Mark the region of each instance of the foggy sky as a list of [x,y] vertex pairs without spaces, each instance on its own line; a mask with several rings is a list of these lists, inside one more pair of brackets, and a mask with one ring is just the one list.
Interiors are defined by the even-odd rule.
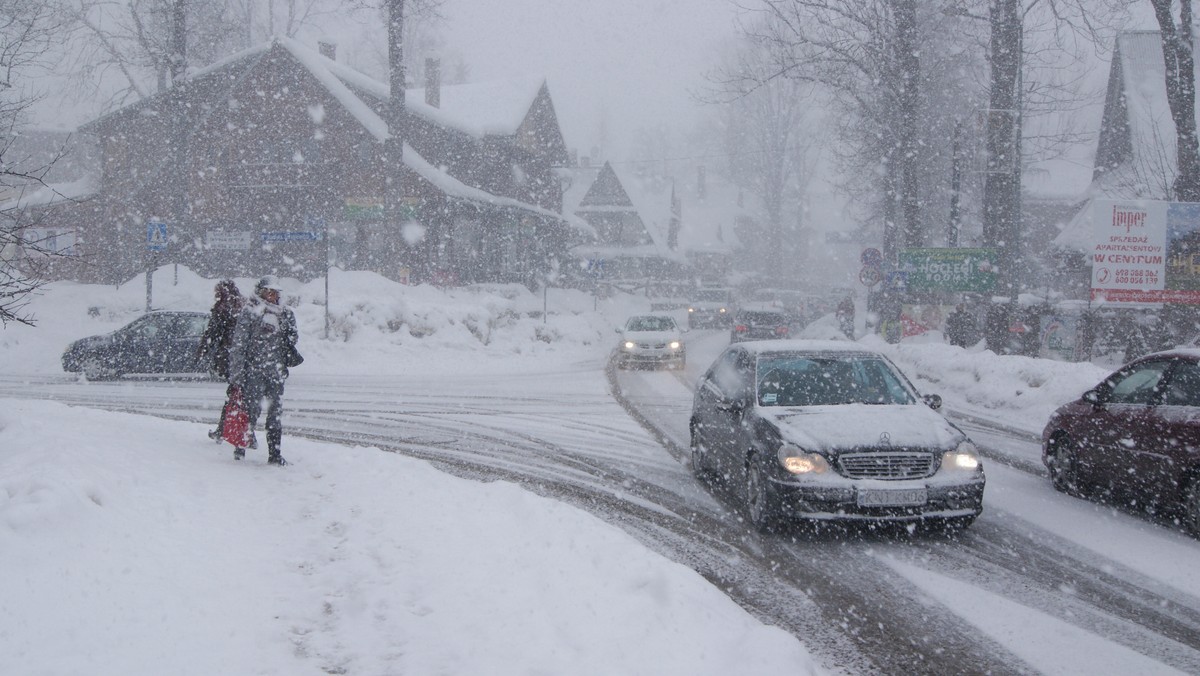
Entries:
[[715,65],[715,57],[735,33],[735,6],[727,0],[508,0],[484,3],[477,0],[447,0],[445,32],[448,48],[461,54],[470,66],[473,81],[533,74],[546,76],[567,144],[585,154],[600,141],[602,120],[607,127],[607,157],[615,160],[625,158],[636,129],[667,123],[686,130],[699,106],[688,93],[703,85],[703,73]]

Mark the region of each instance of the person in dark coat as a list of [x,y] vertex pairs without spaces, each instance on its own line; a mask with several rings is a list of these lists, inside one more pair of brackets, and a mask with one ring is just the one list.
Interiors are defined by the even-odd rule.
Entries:
[[836,309],[836,317],[838,321],[841,332],[851,339],[855,338],[855,303],[853,295],[847,295],[839,304]]
[[955,310],[948,315],[946,321],[946,336],[950,344],[961,347],[967,347],[973,342],[976,328],[974,318],[966,310],[963,303],[956,305]]
[[[240,312],[235,328],[229,356],[229,383],[241,390],[249,420],[249,430],[254,430],[265,398],[268,402],[265,426],[270,464],[286,465],[281,453],[282,426],[281,421],[284,383],[288,375],[288,364],[298,364],[299,356],[296,347],[298,333],[295,318],[290,309],[280,305],[281,289],[273,277],[265,277],[256,284],[255,294]],[[233,456],[239,460],[244,457],[245,449],[237,446]]]
[[[228,381],[229,349],[237,319],[245,300],[242,296],[235,282],[230,279],[222,279],[215,287],[215,301],[210,312],[208,324],[201,338],[196,357],[199,363],[208,360],[209,371],[221,380]],[[226,406],[222,406],[221,414],[215,431],[210,431],[209,436],[220,443],[222,436]],[[231,391],[227,387],[226,402],[228,402]]]

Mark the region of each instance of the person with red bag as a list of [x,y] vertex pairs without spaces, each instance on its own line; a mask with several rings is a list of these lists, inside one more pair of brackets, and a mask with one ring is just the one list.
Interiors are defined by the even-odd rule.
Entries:
[[[289,367],[297,365],[303,360],[296,348],[298,334],[295,317],[291,311],[280,304],[281,288],[274,277],[264,277],[256,285],[255,294],[239,313],[229,353],[229,384],[238,389],[247,420],[248,434],[252,435],[262,408],[262,400],[268,400],[265,425],[269,464],[286,465],[281,453],[282,425],[282,397]],[[245,454],[247,434],[239,440],[234,436],[234,459],[242,459]],[[231,425],[227,418],[226,427]]]
[[[197,350],[196,359],[201,363],[207,360],[209,370],[212,375],[228,382],[229,376],[229,350],[235,326],[240,312],[245,301],[233,279],[224,279],[218,282],[214,290],[215,301],[210,312],[210,317]],[[228,403],[232,397],[232,385],[226,391],[226,404],[223,408],[215,430],[209,432],[209,437],[219,443],[224,437],[223,431]]]

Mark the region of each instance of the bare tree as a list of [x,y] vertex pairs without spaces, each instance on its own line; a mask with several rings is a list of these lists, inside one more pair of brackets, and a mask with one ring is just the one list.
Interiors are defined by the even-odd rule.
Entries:
[[1172,0],[1150,0],[1160,27],[1162,48],[1165,67],[1165,83],[1169,107],[1175,124],[1176,138],[1177,173],[1172,191],[1176,200],[1191,202],[1200,202],[1200,162],[1195,115],[1195,70],[1193,32],[1193,12],[1191,0],[1179,0],[1179,19],[1177,24],[1171,13]]
[[846,114],[840,132],[854,135],[861,163],[874,165],[863,173],[878,177],[875,191],[881,203],[885,256],[894,261],[898,247],[912,245],[922,239],[920,184],[920,113],[924,71],[920,4],[912,0],[761,0],[762,20],[747,31],[755,39],[773,44],[772,53],[779,56],[776,76],[822,83]]
[[743,243],[762,264],[759,270],[772,279],[781,280],[794,277],[801,266],[793,265],[807,256],[799,230],[802,215],[800,205],[811,176],[815,153],[815,83],[777,77],[780,57],[770,52],[778,45],[770,41],[745,39],[728,59],[726,65],[709,76],[714,88],[706,99],[721,106],[725,173],[734,184],[759,198],[763,206],[765,221],[756,223],[757,232],[746,233]]
[[37,99],[27,86],[30,71],[47,66],[55,40],[62,39],[65,28],[58,6],[48,3],[32,3],[25,0],[0,0],[0,191],[15,198],[0,205],[0,325],[15,322],[33,325],[35,320],[26,312],[29,297],[45,283],[28,264],[39,257],[56,256],[56,252],[32,233],[30,217],[23,210],[21,197],[39,189],[48,190],[45,181],[48,172],[58,156],[32,166],[14,153],[14,139],[25,122],[25,115]]

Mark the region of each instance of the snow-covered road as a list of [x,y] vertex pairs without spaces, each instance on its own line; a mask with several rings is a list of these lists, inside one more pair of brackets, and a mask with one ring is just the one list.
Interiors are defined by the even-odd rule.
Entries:
[[[649,547],[695,569],[760,618],[789,630],[827,663],[850,671],[929,672],[1200,673],[1200,583],[1192,573],[1200,557],[1197,542],[1169,528],[1056,493],[1042,477],[990,461],[985,513],[972,528],[956,537],[910,535],[903,530],[807,533],[761,538],[742,522],[738,497],[728,490],[707,488],[692,479],[684,453],[692,384],[725,342],[721,331],[689,334],[689,368],[684,372],[608,372],[617,385],[618,399],[628,402],[652,433],[620,409],[600,361],[510,371],[442,373],[419,369],[404,378],[297,374],[288,386],[285,426],[288,435],[371,446],[429,460],[450,473],[486,481],[503,479],[581,507],[634,535]],[[222,387],[209,381],[133,381],[89,383],[65,376],[0,377],[0,395],[37,398],[202,422],[215,418]],[[977,440],[991,452],[1018,458],[1036,458],[1037,446],[1025,437],[980,430]]]
[[[949,635],[976,632],[978,644],[962,654],[982,653],[979,664],[958,663],[957,669],[982,667],[1006,651],[1013,659],[1001,671],[1030,669],[1044,673],[1195,673],[1200,666],[1200,583],[1191,572],[1200,560],[1198,543],[1172,526],[1056,493],[1041,471],[1040,447],[1026,424],[961,415],[956,418],[987,454],[988,489],[985,494],[985,512],[971,529],[953,538],[902,537],[862,533],[829,539],[796,532],[782,539],[788,554],[818,561],[820,568],[857,573],[862,587],[859,603],[846,607],[841,596],[824,597],[811,582],[811,565],[792,582],[806,587],[831,621],[851,628],[847,633],[867,654],[878,655],[889,640],[912,633],[895,631],[905,617],[950,612]],[[620,372],[618,393],[639,418],[676,448],[676,457],[686,456],[691,395],[697,377],[727,343],[724,332],[694,332],[688,337],[689,367],[685,372]],[[873,604],[896,616],[876,627],[865,621],[863,607]],[[736,487],[717,487],[732,511],[741,509]],[[912,646],[917,660],[929,657],[928,645]],[[871,572],[862,562],[869,559],[889,569]],[[940,632],[936,650],[947,650],[947,634]],[[849,548],[854,553],[848,564],[836,559]]]

